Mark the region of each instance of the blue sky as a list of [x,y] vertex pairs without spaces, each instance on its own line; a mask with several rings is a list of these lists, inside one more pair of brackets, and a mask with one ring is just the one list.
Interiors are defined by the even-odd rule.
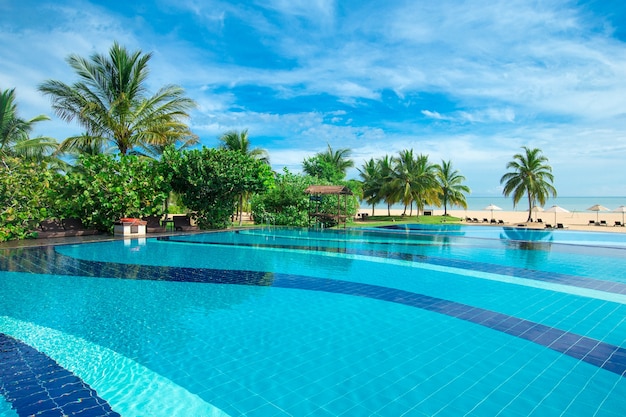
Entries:
[[268,149],[273,167],[300,171],[302,161],[331,145],[334,149],[350,148],[357,168],[370,158],[394,155],[406,148],[429,156],[431,161],[451,160],[477,196],[502,195],[499,180],[512,156],[525,146],[541,148],[553,167],[557,189],[560,196],[626,196],[626,3],[622,1],[497,1],[378,1],[284,0],[240,1],[180,0],[88,1],[0,0],[0,88],[15,88],[22,118],[46,113],[54,120],[40,124],[37,133],[61,139],[82,132],[78,126],[64,123],[53,115],[49,100],[37,91],[37,86],[49,78],[71,83],[76,79],[65,60],[71,54],[106,53],[114,41],[153,54],[149,84],[152,91],[166,84],[179,84],[199,105],[188,123],[206,146],[215,147],[224,131],[248,129],[252,146]]

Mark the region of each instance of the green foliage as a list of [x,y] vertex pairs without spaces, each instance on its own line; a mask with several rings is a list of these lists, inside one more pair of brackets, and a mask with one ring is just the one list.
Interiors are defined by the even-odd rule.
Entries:
[[48,189],[53,180],[53,174],[42,165],[33,163],[25,163],[18,159],[6,157],[0,167],[0,241],[4,241],[16,239],[22,239],[34,236],[31,232],[39,222],[48,217],[49,202],[46,198]]
[[[309,185],[332,185],[330,182],[306,175],[293,174],[285,168],[282,174],[277,174],[275,186],[267,192],[253,197],[251,203],[251,209],[255,223],[262,224],[284,225],[302,227],[312,226],[309,216],[309,210],[328,214],[329,218],[337,213],[337,196],[331,195],[324,195],[319,205],[315,202],[311,202],[308,195],[304,192]],[[347,205],[348,218],[352,218],[356,213],[358,206],[356,198],[348,196]],[[342,214],[344,214],[344,198],[342,195],[340,204]],[[334,220],[329,220],[324,226],[331,226],[335,224]]]
[[532,208],[537,202],[541,205],[544,205],[549,196],[556,197],[557,193],[556,189],[553,185],[554,177],[552,173],[552,168],[548,163],[548,158],[542,154],[541,150],[537,148],[532,149],[527,147],[522,147],[525,153],[519,153],[514,155],[512,160],[506,166],[510,171],[504,174],[499,182],[504,185],[503,194],[506,197],[513,195],[514,208],[525,195],[528,202],[528,221],[532,221]]
[[354,166],[354,162],[348,159],[351,153],[351,149],[340,149],[335,152],[329,144],[327,150],[316,154],[315,156],[308,158],[303,161],[303,172],[318,179],[328,181],[333,184],[337,184],[345,178],[347,169]]
[[56,189],[51,194],[57,198],[54,204],[57,218],[79,217],[85,225],[104,231],[111,231],[116,220],[123,217],[143,217],[163,214],[165,203],[171,189],[170,184],[171,176],[159,162],[135,156],[123,156],[117,159],[110,155],[80,156],[78,168],[67,174],[59,177]]
[[173,176],[172,182],[173,190],[179,194],[184,205],[190,209],[200,228],[224,228],[230,225],[230,219],[235,211],[237,197],[245,193],[256,193],[264,191],[273,184],[273,175],[269,166],[263,162],[237,151],[222,149],[211,149],[204,147],[200,150],[193,150],[177,152],[170,148],[166,149],[163,155],[163,162]]

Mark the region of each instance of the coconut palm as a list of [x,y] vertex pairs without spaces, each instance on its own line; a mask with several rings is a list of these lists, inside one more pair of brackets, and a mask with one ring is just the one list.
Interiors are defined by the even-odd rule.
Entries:
[[406,210],[410,205],[410,210],[409,215],[412,215],[413,203],[416,203],[418,212],[423,210],[426,203],[438,203],[437,186],[434,169],[434,165],[429,162],[427,155],[419,155],[415,158],[412,150],[402,150],[398,157],[394,158],[394,163],[393,178],[390,182],[391,194],[395,197],[395,201],[404,203],[404,210],[403,215],[406,215]]
[[58,148],[58,143],[54,139],[47,137],[43,137],[29,138],[35,124],[50,119],[44,115],[40,115],[28,120],[23,119],[18,116],[15,89],[8,89],[6,90],[0,90],[0,159],[9,156],[18,157],[29,160],[41,161],[49,157]]
[[372,158],[363,164],[362,168],[357,168],[362,181],[363,192],[363,196],[366,202],[372,206],[372,216],[375,216],[375,204],[379,203],[382,199],[380,192],[381,181],[380,180],[380,165]]
[[[269,165],[269,154],[265,149],[259,148],[250,149],[250,142],[248,136],[248,130],[246,129],[239,133],[235,130],[232,130],[225,133],[219,138],[222,148],[242,153],[249,156],[254,159],[259,160]],[[239,225],[242,225],[243,219],[243,201],[248,199],[249,195],[242,193],[239,197],[237,213],[239,220]]]
[[339,149],[334,151],[329,143],[326,152],[317,153],[314,157],[305,159],[303,163],[303,172],[309,175],[324,179],[333,182],[344,180],[348,169],[354,166],[353,160],[349,159],[351,152],[349,148]]
[[185,139],[193,135],[183,120],[189,117],[188,111],[195,107],[194,101],[185,97],[182,88],[172,85],[165,86],[152,95],[148,95],[146,89],[146,81],[148,74],[148,64],[152,54],[144,54],[140,51],[130,52],[116,42],[111,48],[108,55],[94,54],[88,59],[72,54],[67,60],[78,76],[79,81],[71,85],[59,81],[49,80],[40,85],[39,90],[51,97],[53,110],[62,119],[68,122],[75,121],[86,129],[86,134],[68,138],[61,145],[61,151],[79,147],[87,141],[93,143],[100,141],[114,144],[121,154],[126,154],[136,148],[146,144],[163,145]]
[[438,192],[439,198],[443,204],[444,208],[444,216],[447,215],[447,204],[460,206],[466,209],[467,207],[467,202],[465,197],[465,193],[470,193],[470,188],[463,184],[465,177],[461,175],[458,171],[453,169],[451,161],[445,161],[443,159],[441,165],[435,165],[436,178],[439,188]]
[[513,160],[508,163],[506,167],[511,170],[502,176],[500,183],[504,184],[503,195],[507,197],[512,194],[514,207],[525,196],[527,197],[529,209],[527,222],[532,220],[532,207],[539,203],[540,206],[544,205],[549,196],[556,197],[557,192],[552,183],[554,179],[551,166],[547,164],[548,160],[538,148],[531,149],[527,147],[522,147],[525,153],[515,154]]
[[268,164],[269,164],[269,154],[265,149],[259,148],[250,149],[250,143],[247,129],[239,132],[232,130],[225,133],[219,138],[222,148],[237,151]]

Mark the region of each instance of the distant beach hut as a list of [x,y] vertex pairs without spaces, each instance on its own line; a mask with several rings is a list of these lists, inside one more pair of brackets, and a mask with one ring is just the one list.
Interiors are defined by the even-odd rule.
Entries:
[[557,213],[569,213],[570,211],[557,205],[554,205],[548,209],[547,209],[543,212],[554,212],[555,216],[555,220],[554,222],[556,226],[557,220]]
[[496,210],[503,210],[500,207],[493,204],[491,204],[484,208],[484,210],[488,210],[491,211],[491,218],[493,221],[493,211]]
[[599,212],[602,211],[609,211],[610,209],[606,207],[599,204],[596,204],[586,209],[589,211],[595,211],[596,213],[596,222],[598,222],[599,218]]

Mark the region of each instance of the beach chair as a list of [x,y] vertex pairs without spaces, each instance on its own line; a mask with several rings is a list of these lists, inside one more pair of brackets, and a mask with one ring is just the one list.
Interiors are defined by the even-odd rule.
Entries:
[[498,224],[505,224],[505,222],[503,220],[499,219],[498,222]]
[[602,226],[607,226],[607,224],[606,220],[600,220],[599,225]]
[[624,225],[619,221],[615,221],[614,227],[615,226],[617,227],[618,226],[622,227]]
[[473,218],[473,220],[472,221],[476,223],[480,222],[479,221],[478,218]]
[[538,218],[537,221],[537,223],[543,223],[542,219],[540,218]]
[[569,227],[567,226],[565,226],[565,225],[561,223],[557,223],[557,229],[565,229]]
[[490,223],[492,224],[496,224],[497,223],[496,219],[491,219]]
[[472,219],[468,217],[466,217],[465,220],[467,222],[472,222]]
[[487,218],[483,218],[482,221],[484,223],[489,223],[489,220]]
[[589,225],[594,225],[596,224],[595,221],[596,220],[589,220],[588,226]]
[[146,232],[149,233],[157,233],[164,232],[166,231],[166,227],[162,225],[161,216],[151,215],[153,216],[148,216],[143,219],[146,221]]
[[552,229],[553,227],[551,224],[545,223],[545,228],[548,229]]
[[191,225],[190,217],[188,216],[173,216],[174,228],[179,231],[189,231],[198,230],[198,228],[194,226]]

